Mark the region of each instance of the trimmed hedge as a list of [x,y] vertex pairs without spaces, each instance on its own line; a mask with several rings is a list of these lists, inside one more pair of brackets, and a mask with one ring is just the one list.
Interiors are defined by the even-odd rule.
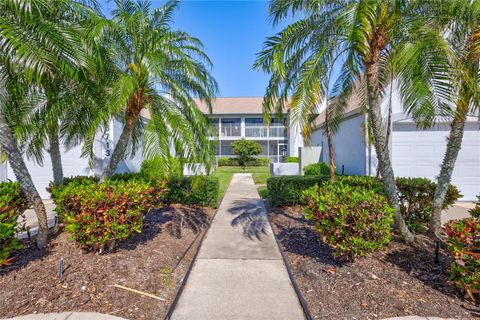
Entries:
[[458,288],[467,293],[470,298],[475,301],[480,298],[480,218],[471,217],[465,219],[448,222],[445,226],[445,230],[449,238],[449,249],[454,259],[451,269],[451,280],[455,281]]
[[20,186],[18,182],[2,182],[0,185],[0,267],[9,263],[11,254],[14,250],[18,250],[22,248],[22,246],[15,236],[16,233],[19,229],[17,222],[19,216],[23,214],[30,204],[26,196]]
[[219,182],[217,177],[213,176],[194,176],[190,177],[177,177],[169,179],[167,183],[168,191],[162,200],[166,203],[179,203],[189,205],[210,206],[208,207],[216,208],[219,194]]
[[317,185],[305,191],[304,196],[306,201],[305,218],[316,221],[315,229],[321,236],[324,242],[331,246],[335,256],[340,256],[352,262],[357,256],[362,256],[381,248],[391,241],[392,234],[393,214],[394,210],[389,204],[385,196],[373,190],[360,186],[355,186],[341,181],[336,183],[324,182],[321,186]]
[[307,176],[329,175],[330,171],[329,165],[324,162],[320,162],[322,163],[316,163],[308,165],[304,167],[304,174]]
[[[221,157],[217,159],[217,164],[220,168],[220,166],[240,166],[240,165],[237,158],[231,158]],[[271,163],[269,158],[254,158],[253,160],[247,161],[246,166],[267,166]]]
[[304,204],[304,201],[302,195],[304,191],[318,184],[322,184],[324,182],[330,180],[329,176],[323,175],[325,176],[286,176],[272,177],[267,180],[267,186],[268,192],[267,199],[270,205],[273,206],[289,205]]
[[285,157],[285,163],[298,163],[299,161],[299,157],[298,157],[289,156]]

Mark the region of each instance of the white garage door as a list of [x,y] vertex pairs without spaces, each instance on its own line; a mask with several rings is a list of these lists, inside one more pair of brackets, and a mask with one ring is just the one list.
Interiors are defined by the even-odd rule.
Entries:
[[[396,176],[413,177],[425,177],[434,180],[438,176],[446,148],[449,127],[445,125],[439,125],[434,128],[425,131],[419,130],[417,131],[414,124],[408,123],[395,123],[392,136],[392,160],[394,169]],[[480,194],[480,125],[477,123],[468,123],[465,131],[462,146],[453,172],[452,183],[457,186],[464,196],[461,200],[466,200],[471,201],[476,199],[476,195]]]
[[[26,160],[26,164],[35,185],[40,195],[44,199],[48,199],[50,196],[46,189],[51,181],[53,180],[53,173],[50,159],[47,153],[45,155],[43,166],[38,165],[34,161]],[[80,175],[88,175],[93,173],[89,168],[88,163],[88,159],[81,158],[81,146],[70,149],[68,152],[62,152],[62,162],[64,174],[65,177]],[[13,181],[16,180],[12,170],[9,166],[7,169],[7,178]]]

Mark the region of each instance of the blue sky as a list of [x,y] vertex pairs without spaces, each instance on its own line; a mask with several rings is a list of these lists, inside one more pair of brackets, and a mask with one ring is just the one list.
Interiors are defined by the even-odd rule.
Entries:
[[[274,29],[268,16],[268,1],[256,1],[252,0],[234,1],[227,0],[219,1],[188,0],[181,2],[174,19],[174,27],[186,31],[191,35],[197,37],[203,42],[205,51],[209,56],[214,65],[213,73],[219,85],[220,92],[218,96],[224,97],[245,96],[263,96],[269,77],[261,71],[254,71],[252,67],[257,52],[261,50],[265,38],[280,30],[282,26],[275,27]],[[152,1],[152,6],[157,7],[162,5],[165,1]],[[103,1],[102,6],[107,10],[107,5]]]

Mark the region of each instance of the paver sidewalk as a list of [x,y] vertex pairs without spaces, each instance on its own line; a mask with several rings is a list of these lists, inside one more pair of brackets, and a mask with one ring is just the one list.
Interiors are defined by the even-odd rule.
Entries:
[[251,174],[235,174],[233,178],[203,243],[181,296],[172,316],[174,320],[190,319],[287,319],[291,320],[304,319],[303,312],[290,280],[268,220],[265,209],[254,184]]

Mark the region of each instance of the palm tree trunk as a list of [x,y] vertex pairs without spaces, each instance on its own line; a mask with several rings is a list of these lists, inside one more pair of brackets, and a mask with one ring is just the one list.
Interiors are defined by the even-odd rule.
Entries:
[[113,151],[107,168],[105,172],[105,177],[111,177],[115,172],[120,161],[124,159],[126,150],[134,127],[139,114],[136,116],[130,113],[126,113],[125,122],[122,132]]
[[[389,112],[387,120],[387,127],[386,140],[388,144],[390,140],[391,131],[392,127],[391,119],[392,115],[392,110],[390,106],[389,108]],[[380,178],[380,173],[379,166],[377,166],[376,173],[376,177],[377,179]]]
[[39,229],[36,238],[37,245],[40,249],[44,249],[47,247],[48,235],[47,217],[45,208],[40,196],[39,195],[32,180],[12,132],[3,115],[0,115],[0,142],[8,157],[9,163],[13,170],[15,175],[23,190],[31,202],[37,217]]
[[405,240],[409,241],[413,240],[413,235],[409,230],[401,214],[400,209],[397,190],[393,168],[390,159],[389,150],[383,123],[383,118],[381,112],[380,94],[379,89],[378,77],[379,59],[366,64],[367,91],[368,99],[368,114],[371,120],[372,129],[374,137],[374,144],[384,188],[390,204],[395,209],[394,216],[394,228]]
[[59,137],[57,128],[54,128],[50,134],[50,145],[49,152],[51,160],[53,172],[54,184],[59,185],[63,183],[63,177],[64,179],[63,172],[62,161],[60,147]]
[[331,183],[336,181],[335,172],[335,157],[333,141],[333,134],[331,126],[329,120],[330,122],[330,111],[328,106],[326,109],[325,118],[326,116],[325,123],[325,127],[327,139],[328,148],[329,152],[329,159],[330,179]]
[[465,104],[457,107],[458,114],[454,118],[452,122],[445,154],[442,164],[440,174],[437,181],[437,185],[434,196],[432,210],[432,216],[430,224],[430,231],[437,235],[440,235],[441,229],[441,214],[453,171],[461,147],[466,119],[467,119],[466,112],[468,106],[467,99],[461,103]]

